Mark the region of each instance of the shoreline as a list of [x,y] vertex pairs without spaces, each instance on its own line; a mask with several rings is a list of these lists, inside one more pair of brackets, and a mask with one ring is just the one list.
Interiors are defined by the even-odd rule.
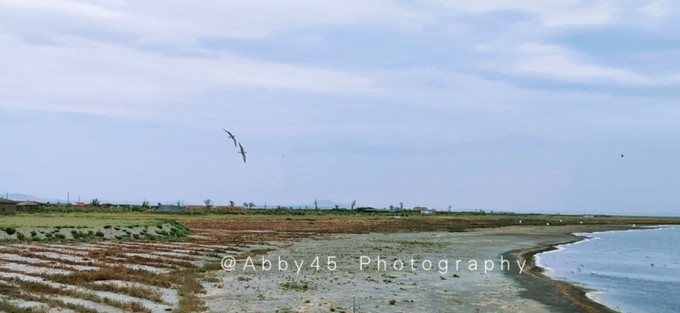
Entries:
[[[519,294],[524,298],[534,300],[552,308],[556,312],[616,313],[617,311],[588,297],[587,293],[595,291],[584,286],[580,286],[566,281],[555,279],[544,274],[545,269],[536,264],[534,256],[540,253],[557,250],[559,246],[574,243],[587,239],[588,237],[576,235],[572,233],[564,233],[553,242],[542,243],[533,247],[513,250],[503,253],[503,257],[513,263],[517,260],[525,260],[526,264],[523,274],[516,274],[512,271],[506,272],[523,290]],[[583,232],[588,233],[607,231],[620,231],[629,230],[631,227],[604,227]]]

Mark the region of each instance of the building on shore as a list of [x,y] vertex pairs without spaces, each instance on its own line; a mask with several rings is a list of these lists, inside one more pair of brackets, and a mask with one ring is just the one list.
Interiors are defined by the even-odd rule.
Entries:
[[5,214],[15,214],[17,210],[17,204],[18,202],[12,200],[1,198],[0,199],[0,215]]

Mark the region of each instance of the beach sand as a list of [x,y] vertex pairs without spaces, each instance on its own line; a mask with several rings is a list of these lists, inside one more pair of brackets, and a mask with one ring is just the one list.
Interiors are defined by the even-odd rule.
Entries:
[[[212,312],[475,312],[612,312],[605,307],[589,300],[584,289],[547,278],[533,265],[532,255],[560,244],[580,240],[571,233],[618,228],[610,226],[567,225],[563,226],[515,226],[474,230],[469,232],[414,232],[347,234],[330,234],[281,244],[278,249],[247,259],[238,259],[234,271],[217,271],[213,282],[205,284],[206,292],[204,299]],[[287,261],[288,268],[279,265],[279,260]],[[502,256],[506,261],[501,269]],[[521,273],[518,263],[524,266]],[[380,257],[385,263],[376,262]],[[312,263],[318,256],[318,264]]]

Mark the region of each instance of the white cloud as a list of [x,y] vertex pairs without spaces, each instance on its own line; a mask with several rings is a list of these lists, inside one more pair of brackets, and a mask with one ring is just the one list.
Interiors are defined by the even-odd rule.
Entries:
[[24,43],[10,36],[5,36],[1,39],[6,49],[0,52],[0,67],[4,69],[0,84],[4,86],[0,92],[0,106],[52,110],[61,110],[91,113],[110,113],[116,115],[147,109],[160,109],[179,99],[198,96],[205,92],[243,88],[286,89],[320,93],[350,93],[365,92],[372,89],[372,79],[340,71],[259,61],[224,53],[203,55],[196,57],[174,57],[141,51],[127,47],[68,37],[55,38],[56,45],[34,45]]
[[521,45],[517,49],[518,53],[509,66],[509,71],[518,74],[525,74],[550,79],[579,83],[609,85],[614,84],[648,86],[660,86],[678,83],[680,80],[678,76],[670,76],[652,77],[629,70],[595,64],[587,61],[577,52],[559,46],[530,43]]
[[[427,19],[418,13],[398,5],[389,0],[367,1],[354,0],[341,2],[304,0],[278,1],[274,0],[256,1],[204,1],[197,3],[177,0],[151,1],[101,1],[95,4],[70,0],[40,0],[32,1],[10,0],[0,0],[0,7],[4,6],[13,10],[4,14],[27,18],[31,23],[21,22],[11,26],[17,30],[29,33],[44,33],[51,34],[56,30],[63,30],[70,33],[83,29],[102,30],[134,37],[138,43],[154,43],[186,44],[207,37],[258,39],[291,29],[333,27],[356,24],[399,28],[419,28],[420,22]],[[41,11],[48,11],[50,15],[43,15]],[[98,18],[102,20],[93,20],[89,18]]]
[[597,2],[593,1],[578,0],[556,1],[535,0],[513,1],[498,0],[478,1],[452,1],[440,0],[439,3],[456,10],[474,14],[498,11],[517,11],[527,13],[535,16],[541,21],[544,26],[552,27],[567,26],[584,26],[608,24],[614,20],[618,10],[612,2],[606,1]]
[[646,3],[641,7],[640,11],[646,15],[652,18],[661,18],[665,17],[670,13],[670,9],[668,7],[668,2],[663,0],[651,1],[653,2]]
[[124,14],[115,10],[94,4],[67,0],[33,0],[29,1],[17,0],[0,0],[0,6],[22,9],[58,11],[93,18],[100,18],[109,19],[123,17]]

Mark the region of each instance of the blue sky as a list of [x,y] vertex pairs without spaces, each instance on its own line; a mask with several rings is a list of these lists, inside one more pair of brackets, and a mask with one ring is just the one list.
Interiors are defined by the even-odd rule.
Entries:
[[[0,0],[0,135],[2,173],[0,191],[64,199],[67,192],[86,200],[202,203],[207,197],[222,205],[229,201],[280,204],[312,203],[315,198],[380,207],[399,204],[458,209],[560,213],[680,214],[680,106],[680,22],[680,7],[673,1],[206,1],[144,1]],[[222,128],[232,131],[248,152],[248,163],[243,164]]]

